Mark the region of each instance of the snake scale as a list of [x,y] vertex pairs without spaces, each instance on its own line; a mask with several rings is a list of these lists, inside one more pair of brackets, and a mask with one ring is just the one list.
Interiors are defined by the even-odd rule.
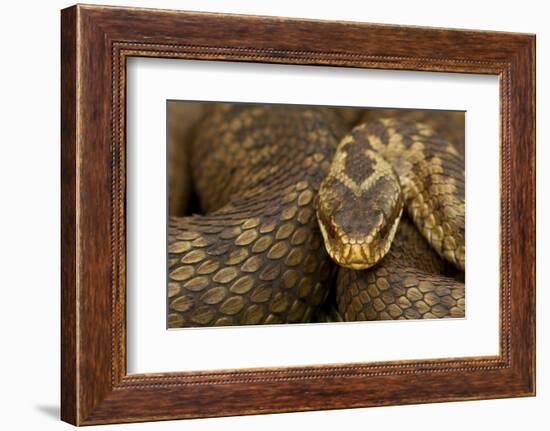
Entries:
[[176,327],[353,320],[407,319],[464,316],[464,178],[463,147],[454,143],[432,124],[381,111],[378,116],[367,110],[361,119],[352,119],[340,110],[325,108],[235,104],[214,104],[206,109],[190,147],[191,175],[202,213],[184,217],[170,217],[168,231],[168,327]]

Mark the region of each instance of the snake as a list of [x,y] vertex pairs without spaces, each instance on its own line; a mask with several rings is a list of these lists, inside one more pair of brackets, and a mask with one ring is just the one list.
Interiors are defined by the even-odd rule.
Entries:
[[168,328],[340,321],[464,317],[464,154],[431,124],[402,116],[373,117],[369,110],[359,120],[341,110],[319,107],[219,103],[206,107],[189,149],[191,179],[200,212],[189,216],[170,216],[168,222]]

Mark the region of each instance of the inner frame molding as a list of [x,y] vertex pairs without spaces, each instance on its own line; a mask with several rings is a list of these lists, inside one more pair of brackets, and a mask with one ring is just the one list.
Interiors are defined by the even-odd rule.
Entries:
[[[115,42],[113,48],[114,64],[119,66],[113,68],[113,83],[117,97],[113,98],[113,167],[113,220],[118,220],[113,226],[112,247],[116,254],[113,260],[113,296],[119,299],[112,304],[113,327],[118,329],[114,334],[113,359],[113,371],[119,369],[123,374],[122,385],[131,385],[138,381],[140,387],[146,386],[150,379],[146,374],[126,374],[126,310],[125,306],[126,290],[125,231],[120,228],[125,226],[126,172],[126,66],[128,57],[146,57],[184,59],[205,59],[197,56],[200,52],[209,59],[228,59],[223,55],[230,54],[234,61],[251,60],[278,62],[279,56],[269,57],[265,52],[242,48],[232,51],[223,47],[200,47],[148,45],[141,45],[137,51],[134,43]],[[501,153],[501,208],[500,233],[504,243],[501,250],[500,311],[500,355],[473,358],[459,358],[452,360],[422,360],[374,362],[335,366],[309,366],[257,369],[245,371],[184,372],[174,376],[172,372],[155,378],[155,386],[166,379],[170,386],[195,384],[197,378],[208,376],[208,383],[214,385],[233,381],[234,377],[254,377],[256,381],[272,382],[276,376],[283,380],[295,380],[296,376],[307,375],[309,379],[332,377],[372,376],[419,373],[427,373],[426,367],[438,366],[438,372],[464,370],[489,370],[509,367],[509,353],[511,340],[510,327],[510,282],[503,274],[511,271],[510,264],[510,225],[509,214],[510,186],[508,182],[511,157],[505,130],[501,130],[502,139],[500,147]],[[304,52],[288,53],[294,60],[293,64],[305,64],[313,58],[325,58],[317,53]],[[502,86],[508,85],[501,71],[500,75],[502,104],[509,105],[509,92],[503,92]],[[376,64],[397,59],[381,56],[373,60]],[[501,122],[501,127],[509,127],[510,117]],[[344,58],[348,66],[356,64],[353,59]],[[459,72],[456,67],[445,71]],[[421,59],[428,65],[432,59]],[[380,69],[385,67],[374,67],[369,63],[368,67]],[[290,369],[292,376],[286,376]],[[279,50],[278,55],[286,54]],[[338,54],[338,59],[345,57]],[[226,54],[218,53],[219,49]],[[471,63],[464,59],[465,64]]]
[[[534,35],[362,24],[78,5],[62,11],[62,412],[62,419],[76,425],[337,408],[535,395],[535,252]],[[500,291],[500,355],[493,357],[476,357],[258,369],[126,375],[125,195],[126,191],[126,59],[131,56],[337,66],[384,69],[494,74],[500,77],[501,134]],[[253,400],[246,396],[252,389],[258,396]],[[342,37],[336,40],[330,36],[336,32]],[[307,400],[300,396],[307,390]]]

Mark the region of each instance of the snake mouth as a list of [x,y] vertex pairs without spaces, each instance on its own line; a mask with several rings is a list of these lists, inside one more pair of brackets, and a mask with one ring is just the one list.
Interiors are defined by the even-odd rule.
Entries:
[[338,261],[340,265],[351,269],[358,270],[368,269],[376,264],[380,259],[381,254],[380,250],[365,243],[366,244],[343,244],[342,248],[341,257]]

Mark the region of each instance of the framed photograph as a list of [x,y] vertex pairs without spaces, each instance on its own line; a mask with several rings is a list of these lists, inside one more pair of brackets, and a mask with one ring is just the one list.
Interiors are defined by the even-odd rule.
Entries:
[[81,425],[527,396],[535,395],[535,35],[81,5],[62,10],[61,44],[62,54],[62,420]]

